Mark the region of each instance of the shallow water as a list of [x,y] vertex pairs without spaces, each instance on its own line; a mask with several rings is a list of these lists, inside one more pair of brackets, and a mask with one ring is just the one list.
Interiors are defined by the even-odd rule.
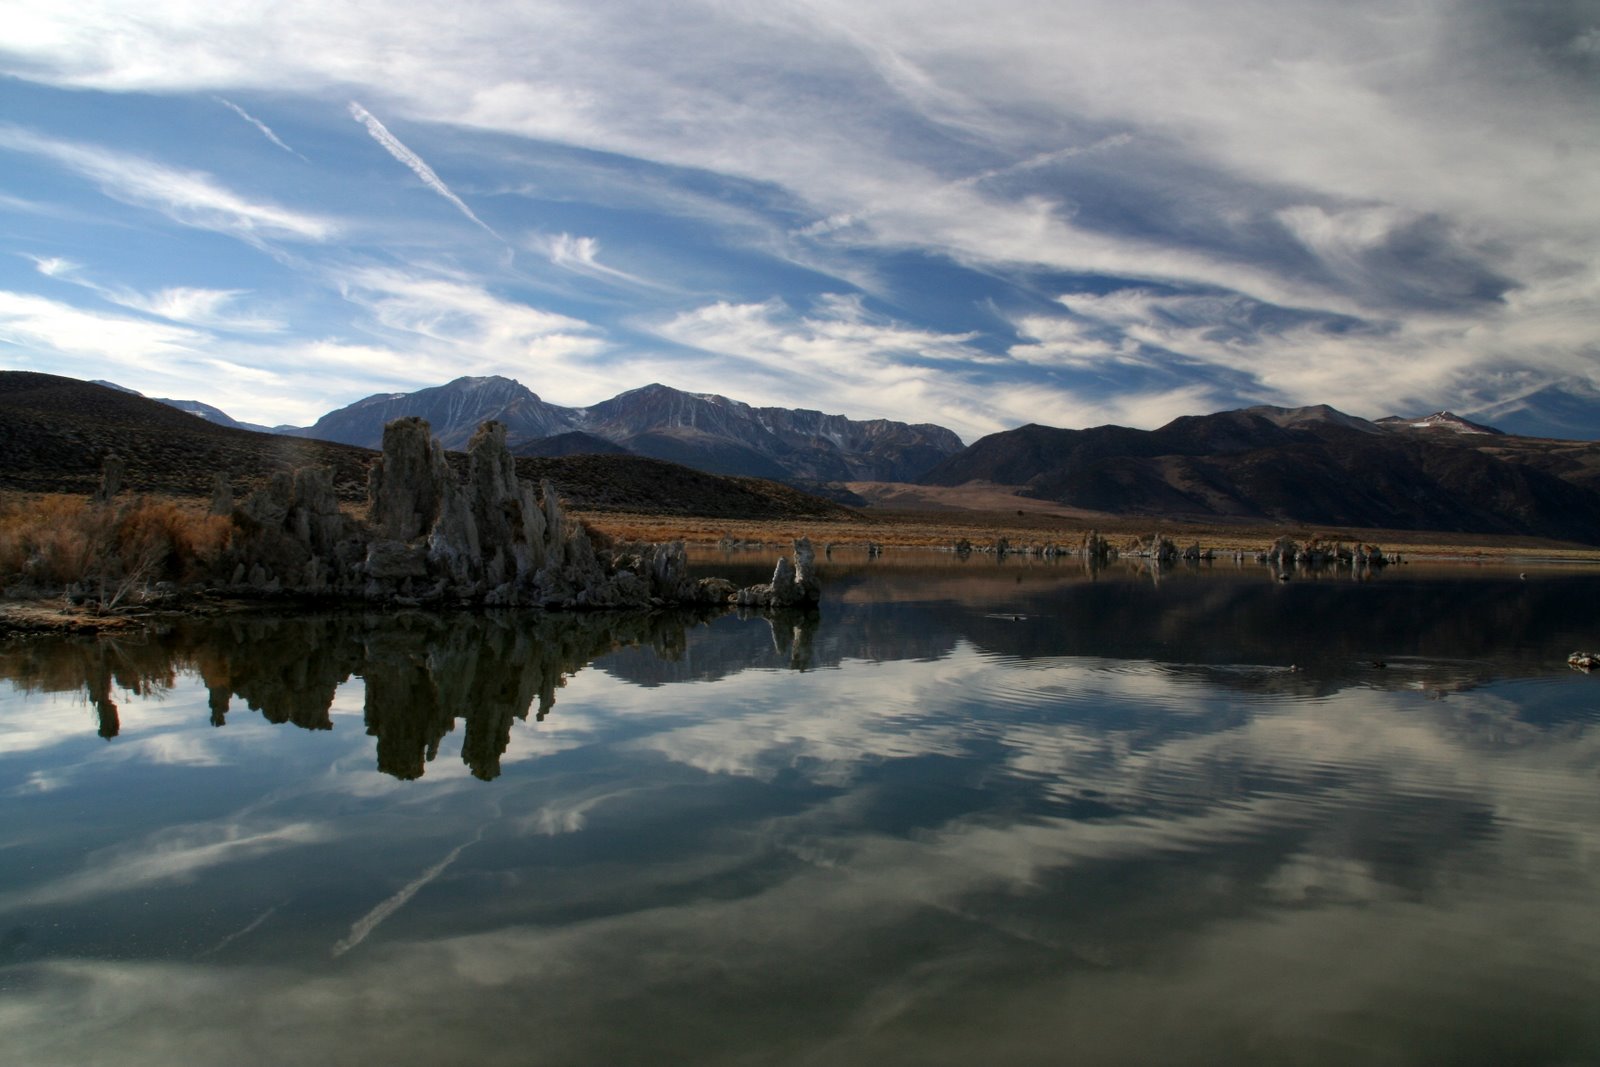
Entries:
[[1596,646],[1600,575],[1582,571],[1399,567],[1362,582],[1336,574],[1279,582],[1256,566],[1167,571],[909,557],[831,562],[817,616],[546,620],[391,614],[227,618],[138,640],[27,641],[0,648],[0,1046],[17,1063],[954,1064],[960,1063],[1565,1064],[1600,1062],[1600,681],[1567,669],[1567,653]]

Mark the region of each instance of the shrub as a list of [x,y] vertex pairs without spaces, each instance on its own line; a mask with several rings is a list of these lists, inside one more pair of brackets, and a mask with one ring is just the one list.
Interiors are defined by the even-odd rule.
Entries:
[[136,569],[150,572],[153,580],[180,580],[192,579],[209,570],[230,543],[233,526],[227,517],[207,515],[169,500],[139,500],[121,509],[116,517],[113,550],[124,574]]
[[21,580],[35,587],[56,589],[75,584],[97,595],[103,606],[112,606],[143,583],[165,580],[183,581],[197,577],[211,569],[231,541],[232,525],[228,518],[206,515],[196,506],[185,506],[174,501],[139,498],[120,505],[96,505],[78,497],[51,495],[10,501],[0,508],[0,580],[9,584]]

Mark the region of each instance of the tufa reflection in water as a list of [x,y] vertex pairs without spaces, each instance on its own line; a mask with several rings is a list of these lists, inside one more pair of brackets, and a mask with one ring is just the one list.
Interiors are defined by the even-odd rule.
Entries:
[[[357,676],[365,682],[364,718],[368,734],[376,738],[377,769],[402,780],[418,779],[438,753],[442,739],[463,723],[462,758],[477,779],[496,779],[515,721],[545,720],[566,680],[601,655],[634,648],[666,662],[683,658],[689,630],[712,617],[703,613],[596,614],[556,618],[518,614],[465,615],[419,612],[281,617],[247,616],[185,623],[163,633],[134,638],[35,640],[0,650],[0,677],[27,691],[84,692],[97,715],[99,735],[109,740],[121,731],[115,691],[146,697],[173,688],[180,673],[198,676],[209,692],[210,723],[223,727],[236,697],[269,722],[314,730],[332,730],[331,710],[339,687]],[[807,669],[819,615],[813,610],[769,613],[749,622],[771,626],[771,647],[791,670]]]
[[353,677],[365,682],[365,727],[376,740],[378,767],[401,779],[418,779],[460,722],[464,761],[481,780],[497,777],[515,722],[546,717],[564,680],[591,663],[612,677],[640,686],[714,680],[754,668],[834,668],[851,661],[943,660],[962,647],[1045,667],[1076,658],[1113,671],[1141,665],[1240,695],[1324,698],[1348,689],[1417,690],[1441,697],[1502,678],[1564,673],[1570,649],[1593,644],[1592,605],[1600,592],[1600,577],[1588,572],[1539,574],[1536,579],[1413,569],[1373,582],[1303,580],[1281,584],[1262,571],[1172,573],[1157,585],[1134,573],[1092,576],[1064,565],[975,566],[940,561],[931,566],[836,565],[827,577],[834,594],[822,612],[781,613],[761,622],[694,613],[602,614],[554,618],[507,612],[486,615],[378,612],[279,617],[249,615],[184,621],[168,631],[139,638],[33,640],[0,649],[0,676],[27,690],[82,691],[95,711],[99,736],[114,739],[122,727],[115,694],[160,695],[183,673],[199,677],[210,691],[210,722],[224,725],[236,698],[270,722],[329,731],[336,692]]

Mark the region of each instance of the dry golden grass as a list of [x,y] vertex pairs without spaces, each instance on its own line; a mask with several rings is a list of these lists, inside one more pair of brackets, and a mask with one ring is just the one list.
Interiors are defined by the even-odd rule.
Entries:
[[[964,539],[983,547],[1003,536],[1015,550],[1051,542],[1075,548],[1092,528],[1120,547],[1156,532],[1183,546],[1194,543],[1221,552],[1265,550],[1277,537],[1375,543],[1410,556],[1491,559],[1518,557],[1600,563],[1600,548],[1524,537],[1275,525],[1214,524],[1098,516],[1091,520],[1026,507],[1022,509],[914,511],[871,508],[850,519],[745,520],[579,510],[578,514],[593,530],[615,541],[684,541],[696,545],[715,545],[727,538],[782,548],[800,536],[818,544],[947,548]],[[203,575],[228,548],[234,528],[229,518],[207,515],[207,501],[191,497],[136,497],[101,507],[78,495],[0,493],[0,587],[61,588],[77,582],[106,599],[120,598],[137,583],[167,580],[183,582]]]
[[802,535],[817,544],[864,545],[870,542],[887,547],[948,547],[964,538],[981,547],[1003,536],[1014,549],[1051,542],[1075,548],[1092,528],[1119,547],[1153,533],[1165,535],[1182,547],[1194,543],[1221,552],[1266,550],[1276,538],[1286,536],[1302,543],[1315,539],[1369,543],[1417,557],[1433,556],[1478,558],[1535,557],[1600,563],[1600,548],[1530,537],[1326,527],[1297,524],[1206,524],[1147,518],[1097,517],[1093,523],[1049,513],[1022,511],[897,511],[871,509],[858,519],[845,521],[795,520],[735,520],[581,511],[584,522],[620,541],[684,541],[696,545],[714,545],[726,538],[782,547]]
[[201,502],[171,498],[136,498],[99,506],[75,495],[10,495],[0,500],[0,581],[9,584],[21,581],[40,587],[60,587],[76,583],[109,583],[124,594],[133,583],[168,580],[181,581],[195,577],[213,564],[229,544],[233,528],[229,518],[208,515]]

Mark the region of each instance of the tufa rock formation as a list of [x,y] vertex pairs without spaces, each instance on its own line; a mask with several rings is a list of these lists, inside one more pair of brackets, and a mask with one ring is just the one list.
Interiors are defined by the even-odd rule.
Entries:
[[214,476],[213,480],[211,505],[208,513],[215,516],[227,516],[233,512],[235,504],[231,485],[227,475],[219,470]]
[[91,496],[91,503],[98,505],[108,505],[120,492],[126,471],[126,462],[114,452],[108,452],[103,458],[101,468],[101,480],[99,485]]
[[330,472],[312,467],[276,475],[233,513],[238,530],[228,559],[229,589],[241,593],[291,593],[413,605],[477,604],[565,609],[637,609],[672,604],[728,604],[780,607],[817,601],[818,590],[809,543],[796,541],[796,561],[781,560],[772,584],[739,591],[724,579],[692,579],[682,542],[613,549],[564,512],[552,485],[543,482],[538,493],[517,478],[502,423],[485,422],[469,442],[466,478],[459,482],[425,420],[408,416],[385,426],[382,454],[369,471],[369,515],[365,524],[339,511]]
[[742,607],[774,608],[783,609],[815,605],[820,598],[820,586],[814,572],[814,552],[808,539],[800,538],[793,542],[794,552],[793,561],[783,557],[778,560],[770,583],[740,589],[733,595],[732,602]]

